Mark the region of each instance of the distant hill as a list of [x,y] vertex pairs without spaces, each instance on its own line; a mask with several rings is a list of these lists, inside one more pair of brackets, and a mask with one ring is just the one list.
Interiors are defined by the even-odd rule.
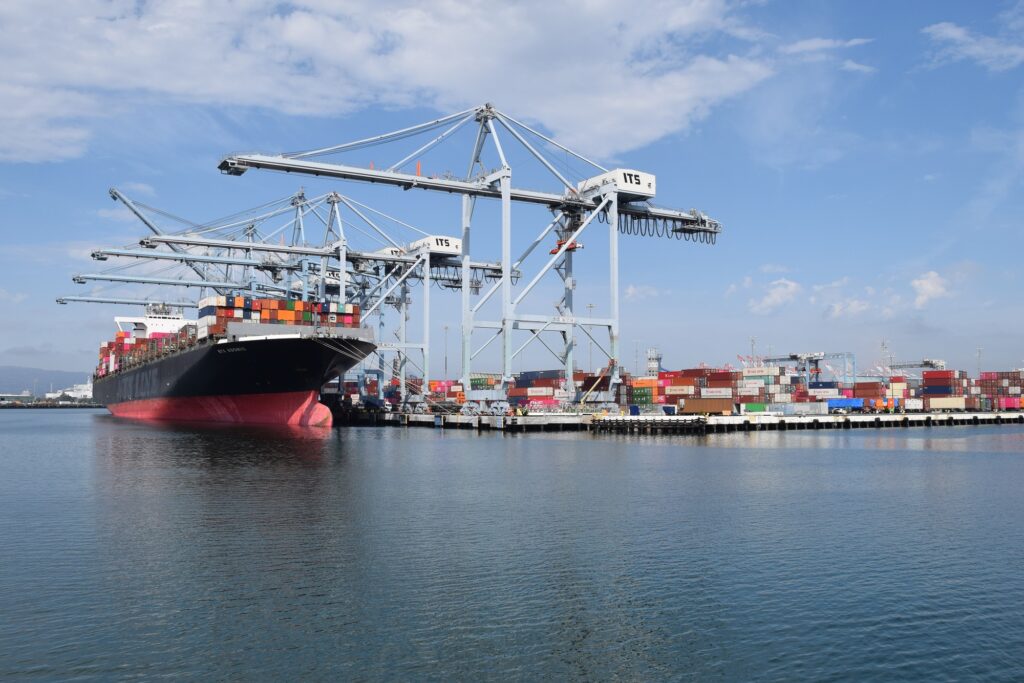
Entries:
[[54,391],[77,384],[85,382],[89,372],[85,371],[80,372],[51,370],[13,366],[0,366],[0,393],[19,393],[24,390],[35,391],[36,395],[40,396],[51,390],[51,383]]

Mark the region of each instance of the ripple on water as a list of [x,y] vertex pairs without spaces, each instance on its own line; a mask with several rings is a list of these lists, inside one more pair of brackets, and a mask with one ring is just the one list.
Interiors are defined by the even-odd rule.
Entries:
[[418,430],[295,431],[136,424],[84,411],[0,412],[0,548],[0,676],[103,679],[112,677],[305,678],[839,679],[1024,680],[1024,610],[1022,461],[1024,428],[935,429],[926,433],[738,434],[707,438],[594,438],[584,435],[508,437]]

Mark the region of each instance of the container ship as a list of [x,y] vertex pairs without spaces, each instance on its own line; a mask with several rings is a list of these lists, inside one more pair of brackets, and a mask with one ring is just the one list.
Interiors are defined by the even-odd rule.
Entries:
[[319,401],[321,386],[333,377],[342,375],[376,349],[371,331],[360,327],[359,307],[351,304],[216,295],[199,301],[199,318],[192,321],[164,306],[148,306],[144,316],[115,318],[118,329],[115,339],[100,346],[99,363],[93,378],[94,401],[105,405],[113,415],[124,418],[259,424],[331,426],[332,418],[329,408]]

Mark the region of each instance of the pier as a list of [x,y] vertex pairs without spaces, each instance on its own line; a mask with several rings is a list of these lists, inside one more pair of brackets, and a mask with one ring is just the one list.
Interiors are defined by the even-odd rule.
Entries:
[[987,413],[909,414],[789,416],[757,415],[717,416],[661,416],[651,415],[629,416],[608,416],[568,413],[553,413],[518,416],[475,416],[452,414],[384,414],[377,424],[396,427],[427,427],[447,429],[463,429],[511,432],[562,431],[584,431],[614,434],[712,434],[736,432],[914,428],[1024,424],[1024,413],[1014,412]]

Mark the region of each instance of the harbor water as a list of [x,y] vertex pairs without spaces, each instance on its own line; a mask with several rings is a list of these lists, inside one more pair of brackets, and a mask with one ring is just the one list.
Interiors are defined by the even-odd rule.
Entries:
[[3,410],[0,418],[0,678],[38,680],[152,678],[310,680],[386,679],[875,680],[1024,680],[1024,426],[811,432],[768,432],[669,437],[606,436],[583,433],[509,435],[425,429],[268,429],[132,423],[90,410]]

